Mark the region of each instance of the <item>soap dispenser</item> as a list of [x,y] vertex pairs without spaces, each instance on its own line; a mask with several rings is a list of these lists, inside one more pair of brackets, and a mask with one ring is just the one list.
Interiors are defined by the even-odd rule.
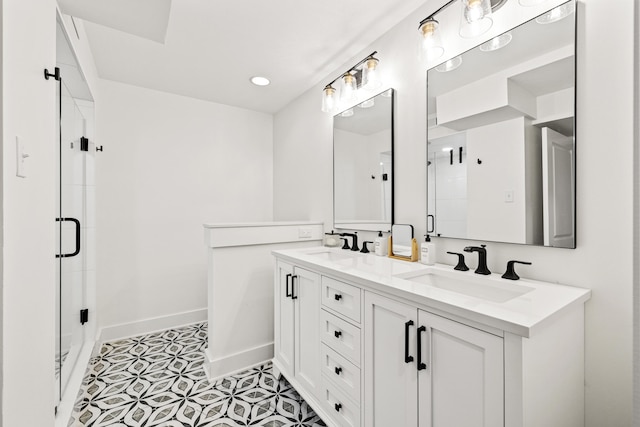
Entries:
[[382,231],[379,231],[377,236],[374,242],[375,252],[376,256],[385,256],[387,255],[388,247],[388,238],[383,236]]
[[420,252],[421,252],[420,262],[426,265],[435,265],[435,243],[431,241],[430,235],[426,233],[425,237],[425,241],[421,244],[421,248]]

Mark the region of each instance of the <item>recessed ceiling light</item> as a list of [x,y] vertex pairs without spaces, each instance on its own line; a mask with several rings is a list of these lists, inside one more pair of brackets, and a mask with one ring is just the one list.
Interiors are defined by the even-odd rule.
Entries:
[[479,49],[484,52],[489,52],[494,51],[500,49],[504,47],[510,43],[512,39],[512,35],[509,31],[499,36],[495,37],[479,46]]
[[266,86],[270,84],[270,80],[268,78],[259,76],[255,76],[250,79],[250,80],[254,85],[261,86]]

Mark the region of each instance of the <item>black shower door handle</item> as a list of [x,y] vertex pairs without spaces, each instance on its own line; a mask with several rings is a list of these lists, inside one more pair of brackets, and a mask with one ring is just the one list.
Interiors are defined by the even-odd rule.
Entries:
[[[433,233],[435,229],[435,216],[430,214],[428,215],[427,216],[427,233]],[[431,228],[429,228],[429,219],[431,219]]]
[[79,220],[72,218],[56,218],[56,222],[65,222],[67,221],[75,223],[75,251],[71,253],[65,254],[56,254],[56,258],[60,258],[73,257],[79,254],[80,250],[81,233],[81,229]]

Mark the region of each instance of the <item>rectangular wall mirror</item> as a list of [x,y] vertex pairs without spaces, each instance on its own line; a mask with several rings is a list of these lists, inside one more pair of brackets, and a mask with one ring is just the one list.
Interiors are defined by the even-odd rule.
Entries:
[[427,71],[428,126],[427,172],[428,186],[427,231],[436,236],[568,248],[575,248],[575,4],[573,0]]
[[389,232],[393,221],[393,123],[394,89],[389,89],[335,116],[333,120],[334,148],[334,228],[339,229],[379,231]]

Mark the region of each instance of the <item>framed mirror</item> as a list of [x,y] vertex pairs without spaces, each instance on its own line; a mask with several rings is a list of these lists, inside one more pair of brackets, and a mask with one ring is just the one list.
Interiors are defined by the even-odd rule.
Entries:
[[393,132],[394,89],[389,89],[333,117],[334,148],[334,228],[339,229],[378,231],[390,232],[393,221]]
[[434,236],[568,248],[575,248],[575,37],[576,31],[575,4],[573,0],[554,9],[427,71],[428,124],[427,173],[428,202],[427,231]]

